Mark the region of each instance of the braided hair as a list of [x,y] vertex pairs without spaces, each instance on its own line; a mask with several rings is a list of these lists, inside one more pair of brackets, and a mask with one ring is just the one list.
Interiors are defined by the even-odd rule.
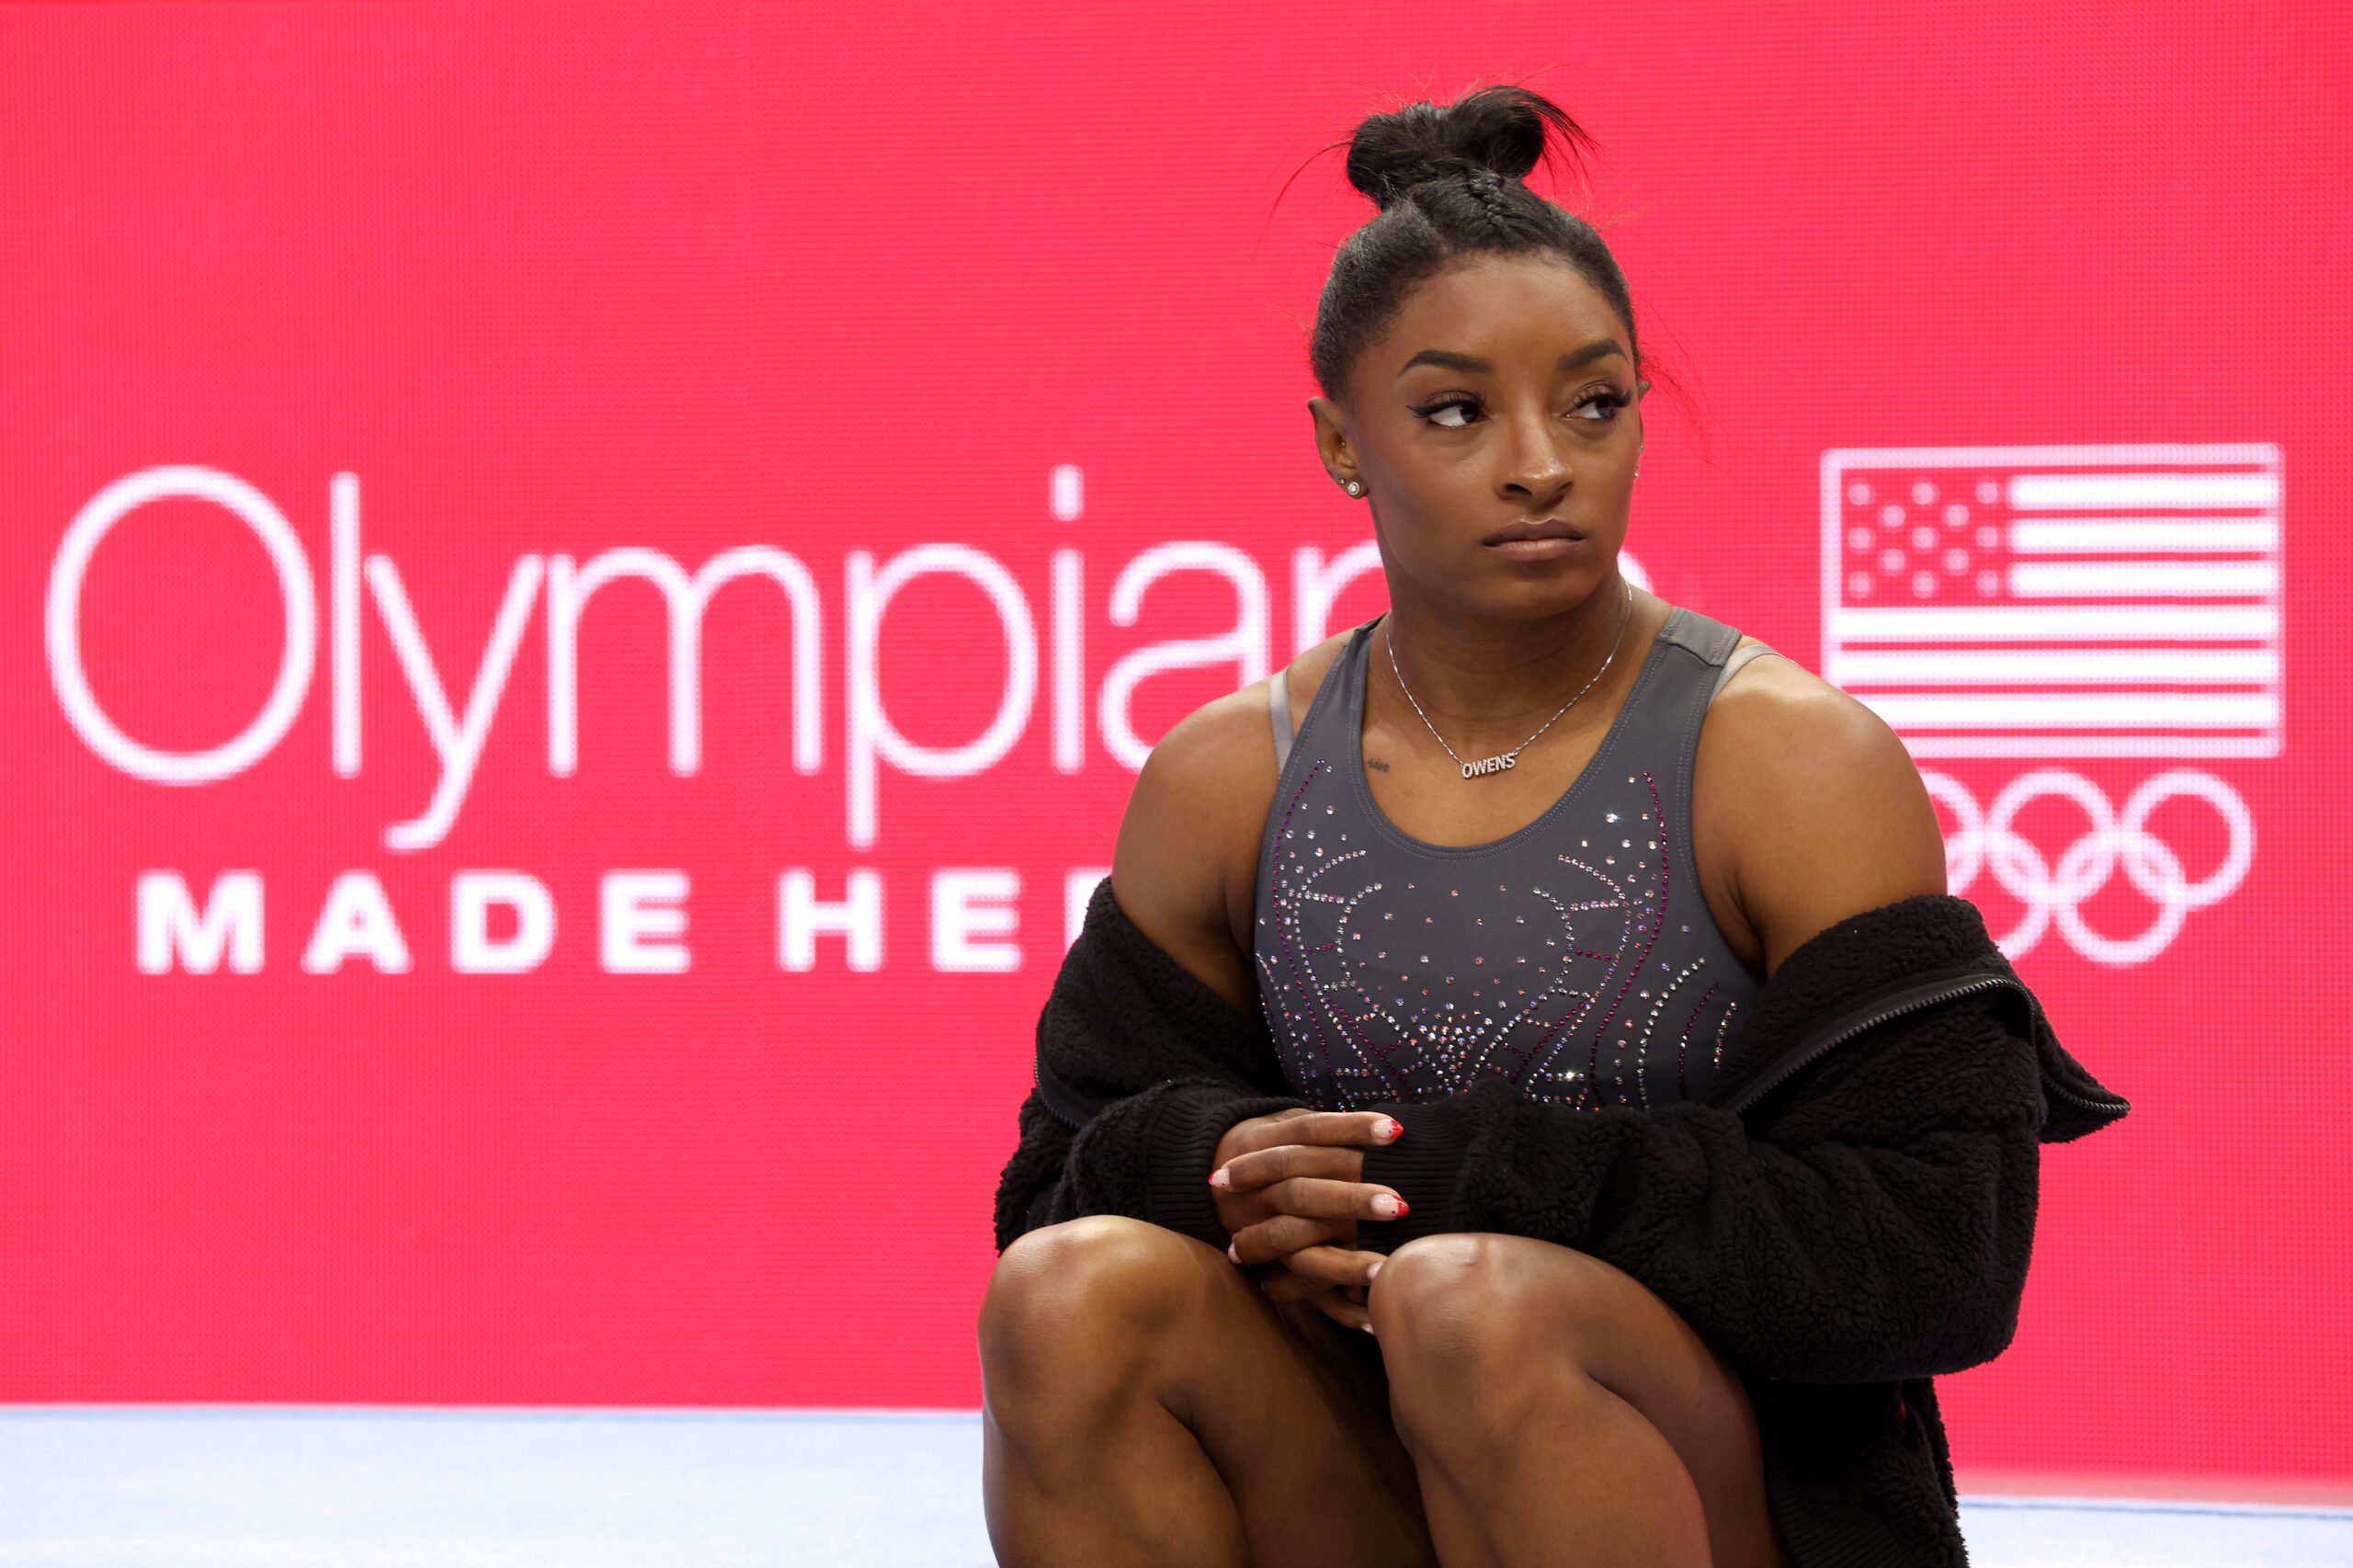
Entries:
[[1545,153],[1548,131],[1573,151],[1593,142],[1556,104],[1522,87],[1496,85],[1472,91],[1448,106],[1419,102],[1364,119],[1351,138],[1346,166],[1348,181],[1381,209],[1339,248],[1324,288],[1310,341],[1310,364],[1324,394],[1338,398],[1357,356],[1392,321],[1412,290],[1461,256],[1484,254],[1554,256],[1575,269],[1613,306],[1626,324],[1631,352],[1641,366],[1632,307],[1623,274],[1601,236],[1588,222],[1532,191],[1523,181]]

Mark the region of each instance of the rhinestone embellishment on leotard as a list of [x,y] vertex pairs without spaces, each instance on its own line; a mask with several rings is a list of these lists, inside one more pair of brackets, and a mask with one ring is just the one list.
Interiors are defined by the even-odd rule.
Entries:
[[[1587,1108],[1654,1107],[1704,1095],[1742,1003],[1756,990],[1753,975],[1680,939],[1666,950],[1691,952],[1679,962],[1658,952],[1671,916],[1685,935],[1692,928],[1678,902],[1694,899],[1683,845],[1671,838],[1657,781],[1646,768],[1577,790],[1578,819],[1608,832],[1529,846],[1519,834],[1497,855],[1418,858],[1384,849],[1377,864],[1368,845],[1315,842],[1306,822],[1330,817],[1348,776],[1327,759],[1315,758],[1277,807],[1269,885],[1260,889],[1259,987],[1286,1073],[1302,1096],[1329,1109],[1424,1100],[1462,1089],[1489,1073],[1512,1080],[1527,1096]],[[1434,954],[1469,954],[1435,964]]]

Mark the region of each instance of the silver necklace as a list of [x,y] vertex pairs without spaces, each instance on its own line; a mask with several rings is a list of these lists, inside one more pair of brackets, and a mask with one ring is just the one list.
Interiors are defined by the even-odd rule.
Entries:
[[1630,581],[1625,583],[1626,604],[1618,635],[1608,656],[1579,690],[1528,738],[1509,751],[1474,761],[1466,761],[1454,752],[1423,710],[1404,680],[1393,653],[1393,640],[1384,635],[1384,645],[1400,687],[1434,737],[1458,764],[1464,779],[1514,768],[1518,755],[1569,710],[1609,667],[1616,655],[1631,619],[1632,588]]

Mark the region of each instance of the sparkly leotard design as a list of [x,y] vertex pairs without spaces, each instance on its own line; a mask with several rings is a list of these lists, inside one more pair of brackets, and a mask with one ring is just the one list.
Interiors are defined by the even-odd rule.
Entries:
[[[1483,846],[1429,845],[1395,828],[1373,800],[1360,757],[1369,622],[1356,630],[1327,674],[1288,753],[1263,838],[1256,891],[1255,962],[1267,1017],[1294,1092],[1328,1109],[1425,1100],[1466,1087],[1481,1074],[1502,1074],[1531,1096],[1594,1108],[1700,1098],[1760,978],[1730,950],[1690,873],[1689,791],[1700,722],[1740,635],[1734,628],[1677,606],[1663,626],[1593,760],[1548,811],[1520,831]],[[1277,716],[1278,745],[1290,739],[1285,711]]]

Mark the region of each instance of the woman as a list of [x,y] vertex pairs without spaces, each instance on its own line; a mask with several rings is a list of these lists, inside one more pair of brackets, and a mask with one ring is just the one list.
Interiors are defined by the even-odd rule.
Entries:
[[[1553,104],[1517,88],[1370,118],[1352,139],[1347,176],[1381,209],[1336,256],[1312,337],[1314,439],[1335,484],[1368,504],[1392,608],[1176,726],[1142,770],[1113,858],[1041,1027],[1040,1080],[998,1199],[1001,1258],[982,1312],[987,1517],[1004,1563],[1705,1564],[1959,1560],[1949,1473],[1928,1380],[2006,1343],[2030,1237],[2035,1148],[2124,1109],[2056,1048],[2010,974],[1945,879],[1938,819],[1903,745],[1868,709],[1725,625],[1633,588],[1617,569],[1643,443],[1641,357],[1625,281],[1597,233],[1523,185],[1552,130],[1574,147],[1584,135]],[[1938,1076],[1965,1035],[1986,1065]],[[1823,1031],[1864,990],[1880,1010]]]

